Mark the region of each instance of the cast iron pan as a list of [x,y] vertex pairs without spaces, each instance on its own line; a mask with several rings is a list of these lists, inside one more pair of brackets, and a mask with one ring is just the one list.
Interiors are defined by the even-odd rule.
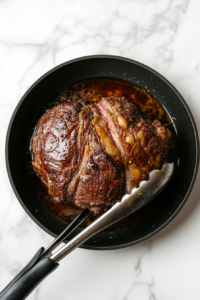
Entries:
[[[186,202],[194,184],[198,168],[199,158],[199,146],[197,130],[193,117],[185,101],[175,88],[162,76],[150,68],[138,62],[121,57],[102,55],[78,58],[60,65],[51,70],[34,83],[25,94],[17,106],[11,119],[8,130],[6,144],[6,160],[8,175],[14,191],[18,199],[25,210],[36,223],[48,233],[55,237],[64,230],[66,224],[57,218],[45,205],[39,195],[32,181],[28,164],[28,155],[27,153],[33,128],[37,123],[40,110],[52,95],[61,89],[73,83],[86,79],[97,78],[101,77],[120,79],[133,83],[149,91],[153,96],[159,100],[169,115],[173,123],[176,134],[178,149],[176,146],[175,153],[172,159],[176,166],[173,178],[169,184],[161,194],[153,200],[154,202],[153,208],[141,219],[126,227],[115,230],[102,232],[92,238],[82,245],[82,248],[91,249],[115,249],[129,246],[145,240],[164,228],[177,214]],[[77,228],[75,235],[79,230]]]

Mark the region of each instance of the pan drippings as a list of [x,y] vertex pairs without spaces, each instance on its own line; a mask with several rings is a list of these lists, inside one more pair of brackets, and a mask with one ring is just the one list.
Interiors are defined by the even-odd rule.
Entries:
[[[119,99],[123,97],[130,99],[139,105],[145,116],[152,122],[156,119],[160,121],[162,125],[165,125],[165,128],[172,128],[169,117],[159,102],[144,90],[130,83],[116,80],[106,79],[92,79],[76,83],[59,92],[50,99],[43,109],[42,115],[45,111],[54,112],[54,107],[59,105],[68,101],[71,103],[81,103],[76,107],[88,106],[98,108],[98,104],[102,97],[109,97],[109,99]],[[53,193],[48,191],[45,180],[45,174],[44,172],[40,175],[44,178],[43,182],[33,173],[33,179],[40,195],[46,204],[53,212],[57,217],[68,223],[72,221],[80,212],[80,208],[74,206],[69,203],[67,205],[66,203],[57,201],[55,196],[52,196]],[[140,210],[129,217],[112,226],[114,228],[123,227],[141,218],[153,209],[153,202]],[[54,151],[52,147],[56,146],[57,141],[54,135],[50,134],[45,142],[48,152]],[[91,216],[82,226],[86,226],[94,220],[97,216]],[[126,123],[123,117],[118,117],[119,125],[124,128],[124,122]],[[131,143],[131,134],[126,130],[129,134],[126,138],[126,142]],[[119,100],[114,100],[116,108],[117,107]],[[92,126],[98,126],[98,117],[97,120]],[[40,159],[34,163],[36,168]],[[77,201],[77,203],[84,203],[83,198],[83,202]],[[57,196],[60,193],[58,189]],[[110,208],[106,207],[105,210]],[[104,109],[107,109],[106,105]],[[57,124],[60,126],[63,124]],[[155,142],[152,146],[154,147]]]

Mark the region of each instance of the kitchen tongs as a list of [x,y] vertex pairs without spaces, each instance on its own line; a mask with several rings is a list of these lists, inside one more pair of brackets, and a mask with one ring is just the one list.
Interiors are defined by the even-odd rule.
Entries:
[[29,263],[25,267],[7,286],[0,294],[0,300],[18,300],[25,299],[42,280],[59,266],[58,262],[76,248],[93,236],[109,226],[133,213],[152,200],[156,195],[162,191],[172,175],[174,167],[173,163],[171,164],[168,163],[164,165],[162,170],[155,170],[150,173],[150,177],[148,181],[142,181],[138,188],[133,189],[130,195],[125,195],[120,202],[118,202],[110,209],[101,216],[62,247],[53,254],[52,251],[76,229],[91,213],[88,209],[85,210],[62,232],[46,250],[43,248],[39,249],[38,251]]

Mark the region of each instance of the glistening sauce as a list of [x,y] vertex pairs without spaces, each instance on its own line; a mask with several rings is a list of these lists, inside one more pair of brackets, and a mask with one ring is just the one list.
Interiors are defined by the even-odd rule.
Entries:
[[[113,79],[107,79],[92,79],[79,82],[68,87],[54,95],[45,106],[42,113],[45,113],[46,109],[51,109],[55,106],[63,102],[70,100],[83,101],[87,103],[92,103],[100,101],[101,97],[116,96],[124,96],[128,99],[132,98],[135,102],[139,104],[144,114],[152,121],[158,119],[162,124],[166,124],[173,130],[169,117],[159,102],[143,89],[130,83]],[[33,171],[33,179],[40,195],[46,204],[55,215],[64,222],[69,223],[81,212],[81,209],[75,207],[64,203],[55,203],[51,196],[48,194],[48,190]],[[132,223],[146,215],[149,211],[153,209],[153,201],[135,213],[134,213],[125,219],[110,227],[115,228],[124,227]],[[98,217],[91,216],[90,218],[83,223],[82,227],[85,227]]]

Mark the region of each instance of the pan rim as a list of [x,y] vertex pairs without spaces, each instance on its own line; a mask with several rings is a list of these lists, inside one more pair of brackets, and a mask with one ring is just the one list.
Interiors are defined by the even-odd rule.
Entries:
[[149,234],[135,241],[129,243],[112,246],[88,246],[83,244],[80,248],[92,250],[112,250],[119,249],[131,246],[141,242],[153,236],[159,232],[169,224],[173,220],[183,207],[188,199],[191,192],[195,183],[198,171],[199,163],[199,140],[197,127],[193,116],[188,105],[184,99],[175,87],[164,77],[159,73],[153,69],[146,65],[134,60],[124,57],[120,56],[108,55],[101,55],[95,55],[85,56],[70,60],[59,65],[51,69],[34,82],[25,93],[21,98],[16,107],[14,111],[10,120],[6,136],[5,151],[6,167],[9,179],[13,190],[18,200],[26,212],[32,219],[38,225],[49,234],[54,237],[56,237],[56,235],[45,227],[40,221],[33,216],[24,203],[18,193],[14,183],[10,169],[10,165],[9,160],[8,153],[10,134],[13,122],[18,111],[21,105],[27,96],[35,87],[39,83],[45,78],[52,73],[57,70],[63,67],[76,62],[85,60],[102,58],[107,59],[119,60],[128,62],[134,65],[134,64],[147,70],[154,74],[167,84],[170,88],[177,96],[183,105],[190,119],[192,125],[195,138],[195,148],[196,154],[195,161],[195,165],[193,173],[193,177],[191,178],[191,182],[186,194],[181,203],[177,208],[173,214],[169,217],[167,221],[160,226]]

